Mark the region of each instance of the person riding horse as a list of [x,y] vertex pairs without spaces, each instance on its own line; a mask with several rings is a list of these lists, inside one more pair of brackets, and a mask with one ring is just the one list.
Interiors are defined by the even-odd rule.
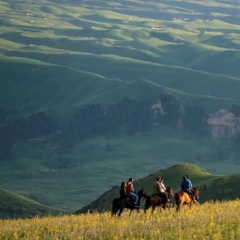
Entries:
[[197,203],[196,199],[194,197],[194,190],[192,188],[192,182],[189,180],[188,175],[184,175],[183,177],[183,181],[181,183],[181,190],[187,193],[188,193],[195,203]]
[[168,199],[168,194],[167,194],[165,186],[163,182],[163,179],[160,177],[156,177],[156,181],[153,184],[153,194],[157,194],[159,197],[164,199],[164,206],[162,207],[166,208],[167,203],[171,202],[170,201],[169,197]]
[[126,193],[131,195],[135,200],[135,205],[139,207],[139,197],[135,190],[134,189],[133,182],[133,178],[129,178],[129,179],[126,186]]
[[[137,206],[134,204],[135,199],[131,201],[131,197],[126,194],[126,196],[125,193],[126,193],[124,187],[125,189],[126,183],[124,182],[122,182],[119,193],[120,193],[120,197],[114,198],[112,202],[112,216],[117,214],[118,211],[118,216],[120,216],[124,209],[125,208],[130,209],[130,215],[132,211],[132,210],[137,209],[135,210],[139,211],[139,203]],[[141,188],[137,193],[139,198],[138,200],[140,204],[140,201],[142,197],[145,198],[147,197],[147,193],[146,193],[145,189]]]
[[134,203],[135,200],[129,196],[128,195],[126,191],[127,182],[126,184],[126,182],[122,182],[119,190],[120,199],[123,201],[127,201],[129,205],[132,205],[134,207],[135,204]]

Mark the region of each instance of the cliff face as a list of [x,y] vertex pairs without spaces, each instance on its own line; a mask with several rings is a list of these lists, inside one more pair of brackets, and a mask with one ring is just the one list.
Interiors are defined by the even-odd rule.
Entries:
[[206,121],[209,126],[210,131],[212,135],[212,137],[217,138],[227,137],[228,138],[235,137],[237,133],[240,133],[240,118],[238,118],[231,112],[227,110],[223,109],[213,113],[209,113]]
[[[204,120],[207,124],[207,128],[210,132],[213,138],[229,138],[236,137],[236,135],[240,133],[240,117],[236,117],[232,112],[225,109],[221,109],[217,111],[212,113],[207,113],[207,115]],[[157,101],[151,108],[154,120],[155,118],[156,120],[159,115],[163,115],[162,116],[166,114],[162,106],[161,101]],[[180,105],[182,106],[178,110],[180,114],[179,113],[178,127],[181,128],[183,127],[183,123],[182,125],[183,119],[180,117],[185,115],[185,110],[184,106]],[[158,123],[154,123],[154,125],[158,125]]]

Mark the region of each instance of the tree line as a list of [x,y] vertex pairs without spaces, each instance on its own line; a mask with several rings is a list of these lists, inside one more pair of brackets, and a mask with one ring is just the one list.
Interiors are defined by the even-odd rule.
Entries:
[[75,115],[74,119],[68,124],[64,128],[61,135],[58,139],[58,143],[69,146],[71,146],[76,142],[82,139],[93,136],[110,133],[114,134],[118,131],[123,131],[128,135],[132,135],[138,132],[144,132],[151,131],[155,125],[170,125],[175,129],[181,120],[181,127],[203,134],[206,133],[206,122],[207,112],[204,108],[197,106],[192,107],[188,105],[184,107],[173,95],[163,94],[158,98],[161,104],[161,108],[152,108],[156,100],[148,99],[138,101],[125,97],[119,103],[108,105],[108,108],[103,108],[98,104],[93,104],[86,106],[78,111]]
[[[110,104],[104,108],[99,104],[93,104],[87,105],[77,110],[71,120],[60,129],[61,134],[59,134],[52,139],[55,143],[65,146],[72,146],[80,140],[98,135],[109,134],[116,134],[119,132],[124,132],[128,135],[132,135],[138,132],[144,132],[151,131],[156,125],[168,125],[174,128],[181,127],[186,130],[193,131],[201,135],[208,133],[206,120],[207,118],[207,111],[203,107],[197,106],[184,105],[172,95],[166,94],[161,94],[158,99],[160,104],[156,104],[156,99],[134,100],[126,97],[116,104]],[[42,112],[32,114],[26,118],[18,119],[12,119],[0,126],[0,157],[9,155],[13,146],[16,142],[29,140],[29,139],[43,136],[51,134],[57,129],[56,125],[46,113]],[[240,113],[240,106],[233,105],[232,108],[236,114]]]
[[0,157],[2,157],[10,154],[13,146],[16,142],[23,141],[33,138],[44,136],[50,134],[54,131],[54,124],[52,120],[47,116],[45,112],[39,112],[37,113],[33,113],[29,116],[25,118],[17,119],[12,119],[0,127]]

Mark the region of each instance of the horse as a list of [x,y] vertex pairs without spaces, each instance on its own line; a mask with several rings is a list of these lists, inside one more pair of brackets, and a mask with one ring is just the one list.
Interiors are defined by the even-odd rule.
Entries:
[[[139,211],[139,207],[136,207],[135,204],[126,199],[116,198],[112,200],[112,216],[117,214],[118,210],[119,211],[118,216],[121,216],[122,211],[123,213],[124,208],[126,208],[130,209],[130,215],[132,211],[132,210],[137,209],[137,211]],[[137,206],[140,206],[140,201],[142,197],[146,198],[147,195],[145,190],[142,187],[137,193],[139,197]]]
[[[180,209],[183,204],[187,204],[189,207],[190,210],[193,203],[194,205],[194,201],[188,193],[183,191],[180,191],[175,194],[175,199],[177,207],[176,210],[179,211],[180,211]],[[199,200],[199,194],[200,192],[199,187],[193,187],[194,197],[197,200]]]
[[[151,194],[151,195],[146,197],[144,212],[146,213],[146,209],[147,211],[151,206],[152,208],[152,214],[154,210],[155,210],[156,206],[160,206],[160,212],[162,207],[163,208],[164,205],[166,200],[165,201],[164,197],[160,197],[159,194],[155,193],[156,194]],[[168,186],[166,189],[166,193],[168,194],[168,198],[170,198],[174,196],[173,190],[171,186]],[[169,202],[168,204],[167,202],[168,207],[170,206]]]

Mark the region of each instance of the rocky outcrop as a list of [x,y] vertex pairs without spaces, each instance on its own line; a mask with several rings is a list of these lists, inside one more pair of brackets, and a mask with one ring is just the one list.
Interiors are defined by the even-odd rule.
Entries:
[[227,137],[228,138],[234,137],[238,134],[236,133],[240,133],[240,118],[238,118],[231,112],[227,110],[223,109],[220,110],[216,112],[208,114],[208,118],[206,121],[209,126],[210,131],[212,135],[212,137],[217,138]]
[[[229,138],[236,137],[239,133],[240,135],[240,117],[236,117],[232,112],[225,109],[221,109],[217,111],[210,113],[205,113],[202,120],[203,121],[207,124],[203,124],[203,129],[205,129],[210,132],[213,138]],[[163,116],[167,114],[168,114],[168,112],[163,106],[161,102],[162,101],[158,101],[153,105],[151,106],[151,110],[153,115],[154,121],[154,125],[159,125],[159,119]],[[179,115],[178,116],[179,118],[177,122],[178,127],[181,128],[185,126],[189,126],[189,121],[194,121],[194,119],[190,120],[194,114],[186,115],[186,109],[187,108],[180,104],[180,108],[178,110]],[[201,121],[200,119],[200,122],[195,121],[195,125],[197,125],[202,122]],[[188,119],[188,115],[190,116],[189,120],[186,119]]]

